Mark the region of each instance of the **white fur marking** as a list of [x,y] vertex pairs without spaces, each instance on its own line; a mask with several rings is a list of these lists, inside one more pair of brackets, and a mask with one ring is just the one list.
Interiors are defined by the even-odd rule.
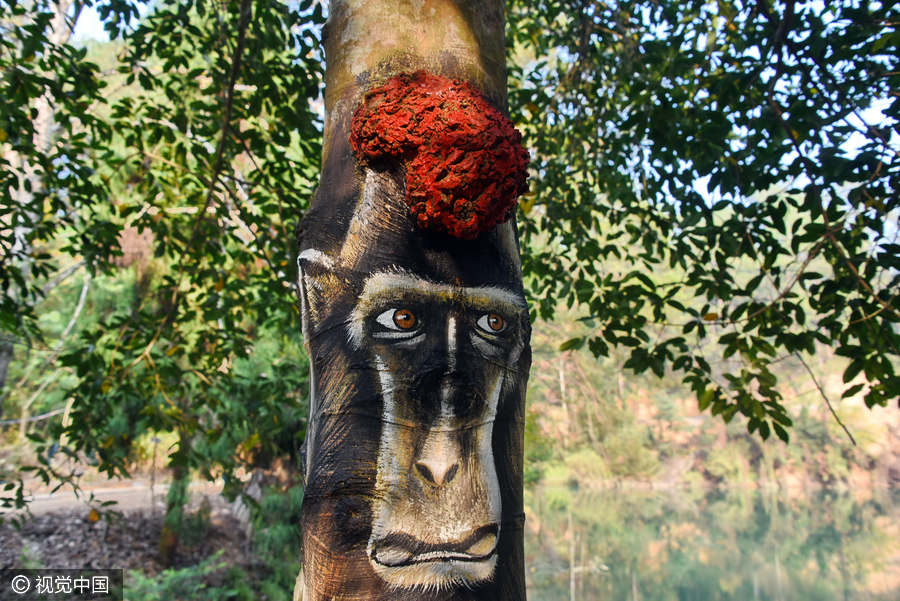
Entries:
[[448,362],[450,369],[454,369],[456,366],[456,353],[457,349],[456,338],[456,319],[453,317],[449,317],[448,322],[447,342],[448,348]]
[[298,265],[301,260],[304,260],[319,264],[330,269],[334,267],[334,263],[333,259],[317,249],[310,248],[303,251],[298,255]]

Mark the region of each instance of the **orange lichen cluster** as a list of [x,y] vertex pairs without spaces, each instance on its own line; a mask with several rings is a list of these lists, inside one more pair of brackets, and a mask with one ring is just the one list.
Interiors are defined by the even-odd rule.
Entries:
[[393,77],[381,86],[370,90],[354,115],[351,127],[351,144],[359,161],[375,169],[400,164],[406,171],[406,201],[418,226],[464,239],[471,239],[497,225],[509,216],[519,195],[526,191],[528,154],[522,145],[521,135],[507,118],[491,105],[478,90],[468,83],[419,71]]

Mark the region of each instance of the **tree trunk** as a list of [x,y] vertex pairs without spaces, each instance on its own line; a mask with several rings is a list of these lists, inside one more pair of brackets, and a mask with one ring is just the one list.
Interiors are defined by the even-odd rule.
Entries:
[[632,601],[639,601],[638,587],[636,567],[636,562],[632,561],[631,578],[631,593]]
[[[186,463],[178,463],[172,467],[172,480],[167,495],[166,508],[158,545],[158,554],[160,563],[165,567],[172,567],[183,528],[184,510],[188,500],[188,492],[190,480],[190,471]],[[190,444],[190,437],[183,429],[179,429],[179,449],[186,449]]]
[[323,36],[327,59],[323,169],[318,192],[299,230],[298,280],[304,336],[310,356],[310,414],[305,447],[305,493],[303,509],[303,571],[297,585],[303,600],[524,600],[522,467],[525,387],[530,363],[530,327],[523,293],[515,225],[507,199],[524,189],[525,154],[507,118],[503,3],[496,0],[334,0]]
[[[30,161],[28,156],[13,151],[3,158],[19,166],[19,183],[16,189],[10,190],[13,201],[25,208],[23,212],[29,217],[25,224],[14,225],[14,243],[11,252],[11,256],[26,257],[30,251],[30,244],[28,238],[34,226],[39,220],[39,207],[33,206],[36,197],[44,188],[41,166]],[[50,92],[48,91],[35,100],[32,108],[33,122],[32,142],[34,146],[34,156],[48,155],[52,144],[55,126],[55,112]],[[57,47],[67,43],[72,33],[66,18],[72,4],[71,0],[60,0],[52,7],[53,15],[49,23],[47,42],[51,47]],[[26,258],[19,268],[24,278],[31,279],[31,264]]]
[[2,337],[0,340],[0,398],[2,398],[2,394],[5,387],[5,384],[8,372],[8,368],[12,360],[14,351],[13,339],[11,338]]
[[569,601],[575,601],[576,597],[576,561],[575,557],[576,537],[571,508],[567,512],[569,536]]

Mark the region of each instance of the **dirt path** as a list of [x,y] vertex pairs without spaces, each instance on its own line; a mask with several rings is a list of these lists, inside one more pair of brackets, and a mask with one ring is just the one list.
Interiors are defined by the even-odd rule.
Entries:
[[[168,483],[157,483],[152,488],[149,481],[139,479],[130,481],[118,481],[111,483],[103,483],[85,487],[80,497],[69,491],[58,491],[54,493],[46,493],[34,494],[29,505],[32,513],[38,515],[61,510],[82,508],[87,512],[91,506],[97,506],[106,501],[114,501],[116,505],[110,507],[120,511],[126,511],[164,508],[165,500],[168,489]],[[191,497],[195,499],[207,497],[216,505],[226,503],[221,497],[222,482],[195,482],[190,485]],[[0,509],[0,514],[12,513],[10,509]],[[89,502],[90,494],[93,494],[93,502]]]

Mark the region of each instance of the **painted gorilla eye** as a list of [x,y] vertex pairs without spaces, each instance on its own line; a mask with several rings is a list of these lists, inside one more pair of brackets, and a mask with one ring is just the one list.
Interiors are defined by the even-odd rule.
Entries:
[[376,322],[385,327],[391,330],[400,331],[409,331],[415,328],[418,323],[416,316],[409,309],[401,308],[399,309],[390,309],[382,313],[376,318]]
[[493,313],[483,315],[478,319],[477,324],[480,328],[490,333],[498,333],[503,331],[506,327],[506,323],[502,316]]
[[407,309],[399,309],[394,312],[393,317],[393,323],[399,328],[405,330],[411,329],[416,326],[417,320],[414,314]]

